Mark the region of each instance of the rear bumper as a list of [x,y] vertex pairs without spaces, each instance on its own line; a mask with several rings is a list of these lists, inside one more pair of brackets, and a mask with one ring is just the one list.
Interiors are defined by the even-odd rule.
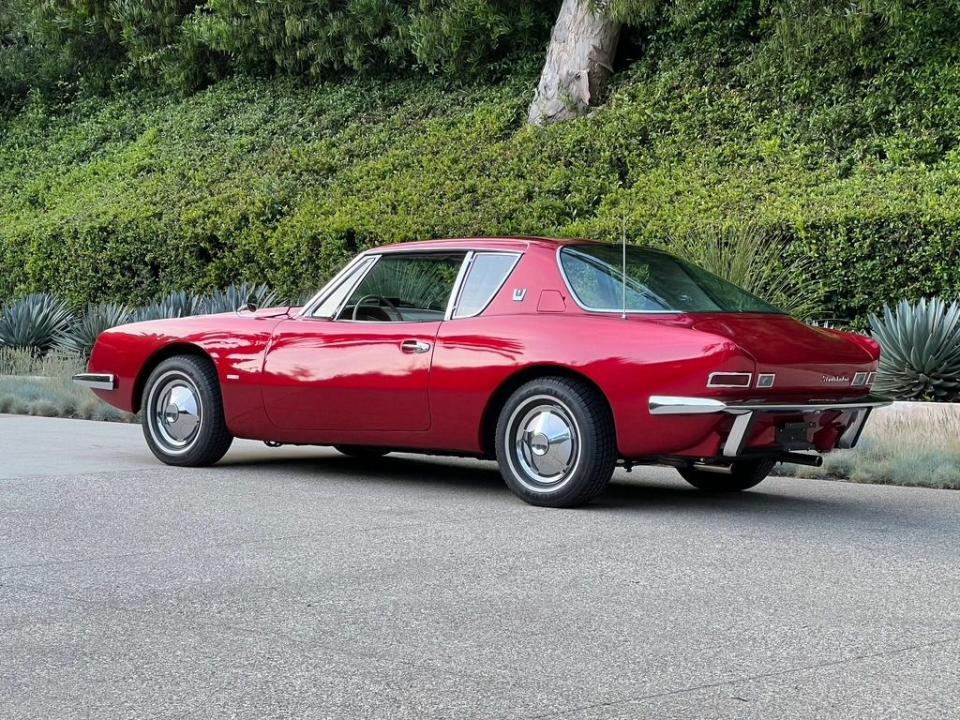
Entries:
[[93,389],[104,390],[114,390],[117,386],[116,376],[112,374],[102,373],[80,373],[72,376],[73,382],[79,385]]
[[851,413],[848,423],[837,444],[838,448],[851,448],[856,445],[870,412],[875,408],[891,404],[892,400],[879,396],[869,395],[862,398],[852,399],[823,400],[806,403],[794,403],[751,401],[728,401],[712,398],[673,396],[650,396],[649,411],[653,416],[723,414],[735,415],[735,419],[723,447],[723,457],[737,457],[742,453],[757,414],[767,415],[772,414],[803,415],[834,411]]

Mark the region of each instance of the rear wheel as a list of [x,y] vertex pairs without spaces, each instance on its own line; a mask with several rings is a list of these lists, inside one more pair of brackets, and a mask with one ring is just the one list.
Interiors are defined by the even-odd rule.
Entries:
[[382,457],[388,454],[390,451],[384,448],[370,446],[348,445],[335,445],[334,448],[342,454],[351,457],[361,459],[373,459]]
[[613,418],[604,397],[586,382],[562,377],[548,377],[528,382],[515,391],[501,410],[496,430],[496,454],[501,473],[510,489],[529,504],[553,507],[573,507],[587,502],[605,489],[615,468],[617,453]]
[[219,383],[215,367],[209,359],[188,355],[173,357],[163,361],[151,373],[144,386],[141,407],[143,432],[148,445],[155,456],[164,463],[177,466],[204,466],[213,464],[222,458],[231,445],[233,438],[226,426]]
[[735,492],[745,490],[755,486],[764,480],[770,474],[777,461],[768,459],[756,459],[754,460],[742,460],[734,462],[731,467],[731,473],[727,474],[702,470],[691,467],[685,468],[678,468],[679,473],[689,483],[700,490],[712,492]]

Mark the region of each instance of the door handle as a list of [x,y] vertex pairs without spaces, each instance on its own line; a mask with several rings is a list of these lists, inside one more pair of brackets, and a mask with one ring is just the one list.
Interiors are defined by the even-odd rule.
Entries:
[[430,349],[431,345],[428,343],[416,340],[405,340],[399,344],[402,352],[410,354],[417,353],[427,353]]

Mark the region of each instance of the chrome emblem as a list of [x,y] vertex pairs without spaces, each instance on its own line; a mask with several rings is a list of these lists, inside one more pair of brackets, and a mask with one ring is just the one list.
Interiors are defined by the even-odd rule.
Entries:
[[847,376],[843,375],[822,375],[821,380],[822,384],[845,384],[850,382],[850,380]]
[[515,288],[513,291],[513,301],[520,302],[524,300],[526,293],[526,288]]

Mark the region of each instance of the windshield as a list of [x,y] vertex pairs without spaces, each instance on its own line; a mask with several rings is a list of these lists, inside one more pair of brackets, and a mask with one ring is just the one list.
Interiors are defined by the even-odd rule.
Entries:
[[[626,310],[637,312],[736,312],[783,313],[775,307],[715,275],[666,253],[648,248],[632,246],[626,249]],[[559,252],[561,268],[576,299],[585,309],[618,311],[623,307],[622,262],[622,247],[601,244],[590,245],[567,246]]]

